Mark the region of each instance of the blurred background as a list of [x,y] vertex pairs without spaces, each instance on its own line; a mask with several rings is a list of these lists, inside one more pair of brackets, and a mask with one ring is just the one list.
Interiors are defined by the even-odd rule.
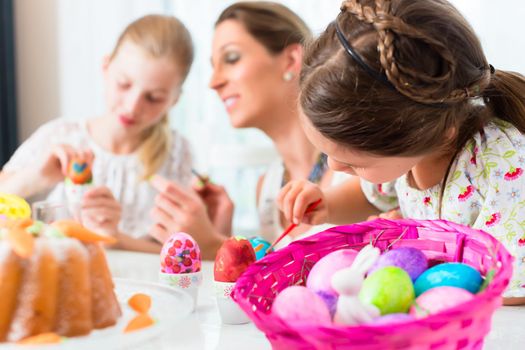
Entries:
[[[0,166],[6,162],[11,151],[42,124],[56,117],[76,119],[89,117],[101,113],[104,108],[101,67],[103,56],[110,52],[119,34],[129,22],[145,14],[154,13],[172,14],[183,21],[193,36],[196,58],[179,103],[171,112],[172,125],[183,133],[192,144],[197,170],[210,175],[213,181],[225,185],[236,204],[235,234],[250,234],[258,226],[255,210],[255,184],[266,165],[277,156],[267,137],[255,130],[235,130],[231,128],[222,103],[213,91],[207,87],[211,75],[210,54],[214,22],[221,11],[234,1],[210,0],[0,0],[1,55],[0,78],[1,117],[0,142],[2,146],[0,154]],[[452,0],[478,33],[489,61],[498,69],[512,70],[525,73],[525,44],[519,24],[525,17],[525,5],[519,0]],[[338,13],[341,0],[282,0],[277,2],[285,4],[301,16],[315,33],[319,33]]]

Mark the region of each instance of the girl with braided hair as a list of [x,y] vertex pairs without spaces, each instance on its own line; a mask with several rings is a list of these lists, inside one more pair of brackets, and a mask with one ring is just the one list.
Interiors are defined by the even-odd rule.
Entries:
[[[350,0],[343,2],[340,14],[317,39],[307,45],[301,77],[300,107],[302,124],[310,141],[328,156],[328,164],[332,169],[357,175],[342,185],[323,191],[316,185],[303,181],[294,181],[284,187],[278,197],[279,205],[286,217],[297,223],[319,224],[326,222],[341,224],[363,220],[382,211],[416,219],[444,219],[487,231],[500,240],[515,257],[514,275],[504,296],[506,304],[525,304],[525,106],[525,78],[517,73],[494,69],[487,61],[477,37],[467,22],[451,4],[444,0]],[[321,198],[322,204],[305,216],[306,207]]]

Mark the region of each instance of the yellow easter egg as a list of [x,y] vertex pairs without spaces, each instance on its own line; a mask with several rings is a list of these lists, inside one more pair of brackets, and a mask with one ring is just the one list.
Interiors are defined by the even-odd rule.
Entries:
[[28,203],[22,198],[15,195],[4,193],[0,193],[0,218],[5,217],[11,219],[25,219],[31,217],[31,209]]

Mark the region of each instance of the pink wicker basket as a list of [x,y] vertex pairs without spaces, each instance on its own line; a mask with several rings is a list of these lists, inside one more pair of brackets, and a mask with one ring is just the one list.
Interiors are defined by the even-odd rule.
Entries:
[[[302,240],[297,241],[253,264],[239,279],[232,295],[235,300],[253,321],[257,327],[265,333],[274,349],[427,349],[482,349],[484,336],[490,331],[492,314],[502,303],[501,295],[508,284],[512,273],[512,257],[499,241],[487,233],[464,226],[445,221],[389,220],[379,219],[374,221],[332,228]],[[296,325],[287,323],[270,312],[274,297],[287,286],[305,283],[310,268],[322,257],[335,250],[349,247],[359,249],[371,242],[382,250],[392,247],[409,246],[421,249],[431,261],[464,262],[479,269],[484,276],[493,275],[493,279],[483,291],[476,294],[474,299],[458,306],[422,319],[398,324],[347,326]]]

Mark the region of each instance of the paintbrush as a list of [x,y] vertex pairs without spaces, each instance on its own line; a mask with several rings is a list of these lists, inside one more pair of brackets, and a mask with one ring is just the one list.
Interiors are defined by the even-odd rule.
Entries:
[[[292,222],[286,229],[277,239],[266,251],[266,253],[270,252],[275,245],[276,245],[286,236],[298,225]],[[310,213],[311,212],[321,203],[322,199],[319,199],[314,202],[308,205],[308,206],[305,212],[305,215]]]
[[203,186],[207,184],[209,181],[209,177],[207,176],[205,176],[196,171],[193,167],[191,170],[191,171],[199,180],[202,184]]

